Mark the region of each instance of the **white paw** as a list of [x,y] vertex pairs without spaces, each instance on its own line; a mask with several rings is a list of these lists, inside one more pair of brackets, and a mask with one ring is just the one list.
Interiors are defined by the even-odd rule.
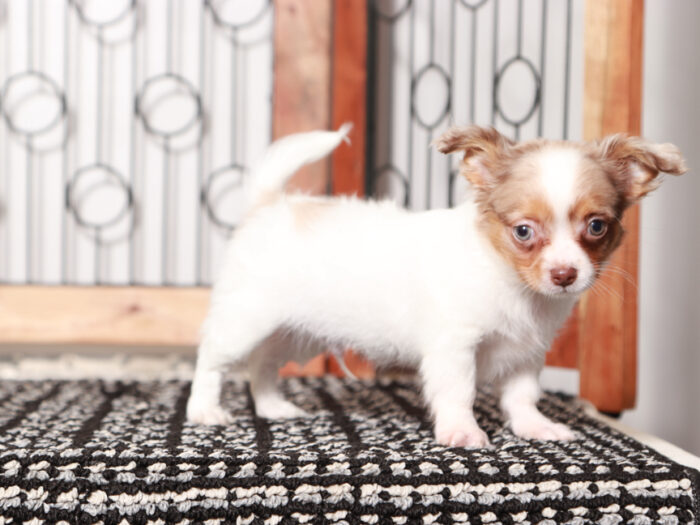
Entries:
[[220,406],[210,406],[204,407],[188,404],[187,411],[187,420],[193,423],[204,425],[227,425],[232,423],[233,419],[232,415]]
[[475,423],[468,423],[460,422],[452,424],[437,424],[435,430],[437,442],[442,445],[452,447],[481,448],[490,446],[489,439],[485,432],[478,427]]
[[259,417],[272,420],[279,419],[286,419],[308,417],[309,415],[307,412],[288,401],[283,399],[277,399],[273,400],[256,401],[256,415]]
[[550,440],[569,441],[575,439],[575,435],[566,425],[554,422],[542,416],[538,418],[525,418],[513,420],[511,424],[513,432],[518,436],[526,439],[543,440]]

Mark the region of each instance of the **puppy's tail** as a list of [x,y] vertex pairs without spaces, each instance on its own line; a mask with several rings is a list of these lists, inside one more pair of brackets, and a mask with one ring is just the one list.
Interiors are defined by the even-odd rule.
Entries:
[[299,169],[306,164],[319,160],[330,153],[343,141],[349,143],[348,134],[352,127],[352,123],[345,123],[336,131],[315,131],[290,135],[278,140],[271,144],[260,161],[251,172],[246,189],[249,207],[253,207],[278,194],[282,193],[287,180]]

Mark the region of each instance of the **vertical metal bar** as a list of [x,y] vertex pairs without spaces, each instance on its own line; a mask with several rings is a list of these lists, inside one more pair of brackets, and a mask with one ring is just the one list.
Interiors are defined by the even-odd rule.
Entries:
[[[33,208],[32,204],[33,192],[33,145],[32,136],[27,137],[26,152],[26,158],[25,203],[26,207],[25,214],[26,230],[25,253],[26,279],[28,284],[33,283],[33,215]],[[33,22],[34,0],[29,0],[27,4],[27,67],[29,71],[33,70]]]
[[[169,284],[169,261],[170,241],[169,237],[170,231],[170,217],[171,169],[170,143],[169,138],[165,137],[163,147],[163,178],[162,201],[162,222],[161,229],[162,235],[161,274],[161,282],[164,286]],[[172,32],[174,15],[173,10],[173,0],[167,0],[166,5],[166,32],[165,36],[166,42],[166,73],[172,73],[173,55],[173,36]]]
[[103,112],[103,87],[104,65],[104,43],[101,29],[97,34],[98,49],[97,64],[97,81],[95,133],[95,160],[99,165],[102,161],[102,134]]
[[[204,236],[205,246],[203,253],[206,258],[206,279],[210,283],[213,272],[212,244],[211,233],[213,228],[211,223],[208,219],[204,224]],[[212,71],[216,63],[216,54],[217,50],[216,39],[217,33],[213,30],[208,33],[210,36],[209,41],[210,47],[206,57]],[[210,140],[209,146],[207,150],[206,168],[208,171],[205,176],[206,179],[211,175],[212,167],[214,164],[214,152],[213,141]],[[217,85],[213,80],[209,82],[209,95],[210,105],[215,100],[216,88]],[[214,26],[213,17],[210,16],[210,28]]]
[[[102,135],[103,131],[103,108],[104,88],[103,84],[104,68],[104,52],[105,46],[102,31],[100,28],[97,33],[98,50],[97,63],[97,83],[96,106],[95,139],[95,161],[98,165],[102,165],[103,143],[103,139]],[[101,270],[99,264],[102,258],[101,228],[95,228],[95,284],[101,283]]]
[[237,158],[236,149],[236,98],[237,92],[236,88],[237,74],[237,47],[235,38],[231,38],[231,91],[230,98],[231,102],[230,115],[230,131],[231,135],[230,140],[231,141],[230,146],[231,151],[230,164],[235,164]]
[[[4,167],[5,197],[9,203],[12,198],[11,187],[10,166],[9,135],[10,131],[5,127],[4,153],[3,157]],[[10,281],[11,271],[11,265],[10,254],[12,253],[11,246],[11,235],[12,229],[10,212],[5,214],[5,244],[4,257],[6,274],[3,280]],[[6,65],[8,77],[10,73],[10,40],[11,40],[9,26],[6,31],[5,58],[4,64]]]
[[[198,286],[202,284],[202,242],[203,212],[201,197],[204,186],[203,163],[203,149],[204,137],[201,137],[198,143],[197,156],[197,168],[198,184],[197,207],[195,237],[195,243],[196,247],[195,254],[195,282]],[[199,54],[199,90],[201,98],[204,104],[205,88],[205,13],[206,7],[202,4],[200,7],[200,15]]]
[[570,65],[571,43],[572,10],[572,0],[567,0],[566,25],[565,63],[565,77],[564,100],[563,134],[563,138],[566,140],[569,136],[569,108],[570,86]]
[[[523,24],[523,15],[522,11],[523,5],[523,0],[518,0],[517,13],[517,46],[516,55],[518,58],[522,57]],[[517,123],[514,127],[516,140],[520,139],[521,124]]]
[[172,44],[173,15],[173,0],[167,0],[166,5],[166,36],[165,34],[166,42],[166,72],[168,73],[172,72],[173,55]]
[[94,281],[96,285],[100,285],[102,283],[101,274],[102,249],[101,228],[96,226],[94,229],[95,243],[96,247],[94,255],[94,270],[95,274]]
[[492,67],[492,106],[491,125],[494,126],[496,120],[497,102],[496,81],[498,74],[498,42],[499,10],[499,0],[494,0],[494,11],[493,34],[493,44]]
[[[377,23],[376,16],[372,7],[372,0],[367,0],[365,8],[367,11],[367,57],[366,61],[367,65],[366,88],[366,135],[365,182],[365,193],[371,197],[370,192],[374,189],[375,167],[375,160],[376,150],[375,143],[376,123],[374,118],[375,114],[376,67],[377,45]],[[391,117],[388,122],[391,124]],[[391,152],[391,143],[389,150]]]
[[[63,50],[64,56],[63,69],[64,77],[63,82],[64,96],[68,99],[69,79],[69,46],[70,16],[69,3],[64,3],[64,46]],[[61,215],[61,275],[60,280],[62,284],[67,284],[67,217],[69,210],[64,206]],[[68,183],[68,123],[66,120],[66,136],[63,141],[62,146],[62,181],[64,192],[67,187]]]
[[[76,25],[75,43],[74,47],[75,65],[76,70],[75,79],[76,100],[81,100],[82,89],[83,83],[81,82],[83,70],[83,48],[80,44],[82,26],[79,21]],[[71,250],[71,269],[69,279],[72,277],[72,281],[77,281],[78,267],[78,230],[79,226],[73,216],[70,240]],[[78,162],[80,158],[79,154],[80,146],[80,137],[83,135],[81,129],[76,129],[74,139],[72,143],[72,158]]]
[[548,0],[542,0],[541,34],[540,63],[540,100],[537,132],[540,137],[543,135],[543,128],[544,106],[545,96],[544,98],[545,88],[546,56],[547,17],[548,7]]
[[27,58],[26,56],[27,64],[27,68],[30,72],[34,69],[33,54],[33,41],[34,37],[33,24],[34,0],[28,0],[27,5]]
[[471,123],[475,123],[475,111],[476,89],[476,57],[477,35],[478,26],[477,21],[477,17],[478,11],[474,8],[471,12],[472,21],[471,30],[471,46],[470,69],[470,90],[469,113],[469,118]]
[[432,63],[434,61],[435,53],[435,2],[429,2],[429,63]]
[[[405,200],[411,208],[413,201],[413,156],[412,152],[413,140],[413,130],[415,117],[413,113],[413,83],[411,80],[410,98],[408,102],[410,110],[410,120],[408,128],[408,142],[407,146],[408,156],[407,168],[408,188],[408,195]],[[410,6],[410,32],[409,55],[409,70],[412,80],[414,73],[414,64],[415,26],[415,4]]]
[[168,139],[166,137],[163,147],[164,151],[163,160],[163,179],[162,202],[162,223],[161,230],[162,234],[161,243],[161,283],[165,285],[169,284],[168,273],[169,229],[169,205],[168,207],[170,188],[170,156],[169,152],[170,148]]
[[[129,179],[132,190],[135,194],[137,177],[137,167],[136,154],[137,142],[136,138],[138,114],[133,110],[130,129],[130,158],[129,162],[130,170]],[[130,285],[135,285],[135,241],[136,233],[135,231],[137,218],[135,207],[132,211],[132,219],[131,229],[128,239],[129,260],[128,261],[128,281]],[[137,48],[139,40],[138,32],[134,30],[131,43],[131,79],[132,101],[136,101],[138,94],[138,57]]]
[[32,256],[33,230],[32,218],[33,172],[33,148],[32,139],[28,137],[26,148],[26,158],[25,205],[26,205],[25,216],[26,229],[25,254],[26,278],[27,284],[33,284],[33,260]]
[[[432,149],[430,148],[431,138],[431,130],[426,130],[426,144],[425,151],[427,151],[426,158],[426,190],[425,205],[426,209],[430,209],[432,201]],[[434,63],[435,57],[435,2],[430,2],[429,19],[429,64]]]
[[523,18],[522,14],[523,8],[523,0],[518,0],[517,11],[517,47],[516,56],[521,58],[522,54],[523,30]]

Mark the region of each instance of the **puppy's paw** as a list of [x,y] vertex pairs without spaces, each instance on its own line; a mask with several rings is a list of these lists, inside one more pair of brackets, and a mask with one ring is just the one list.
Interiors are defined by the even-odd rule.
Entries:
[[188,405],[187,412],[187,417],[188,421],[196,424],[207,425],[227,425],[232,423],[233,419],[232,415],[220,406],[196,407],[198,406]]
[[276,399],[274,400],[256,401],[255,411],[257,416],[263,418],[272,420],[279,419],[286,419],[308,417],[309,415],[307,412],[288,401],[283,399]]
[[485,432],[478,427],[475,423],[466,423],[462,422],[446,425],[442,424],[436,425],[435,433],[437,442],[442,445],[450,447],[480,448],[489,447],[490,445],[488,437]]
[[576,438],[574,434],[566,425],[560,423],[556,423],[544,417],[537,418],[526,418],[514,419],[511,423],[513,433],[521,438],[539,440],[547,440],[570,441]]

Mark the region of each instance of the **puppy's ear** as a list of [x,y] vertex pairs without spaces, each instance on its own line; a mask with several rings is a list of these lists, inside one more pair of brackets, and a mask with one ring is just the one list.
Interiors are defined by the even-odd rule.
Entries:
[[464,158],[460,168],[460,173],[464,176],[478,189],[488,189],[496,184],[500,175],[499,163],[515,143],[502,135],[493,128],[484,128],[478,126],[456,127],[451,128],[433,142],[440,152],[444,153],[463,152]]
[[611,163],[618,186],[624,194],[627,204],[632,204],[660,185],[662,178],[657,176],[662,172],[677,175],[687,172],[685,161],[677,147],[671,143],[657,144],[651,143],[639,137],[632,137],[621,134],[616,134],[604,138],[596,144],[604,161]]

